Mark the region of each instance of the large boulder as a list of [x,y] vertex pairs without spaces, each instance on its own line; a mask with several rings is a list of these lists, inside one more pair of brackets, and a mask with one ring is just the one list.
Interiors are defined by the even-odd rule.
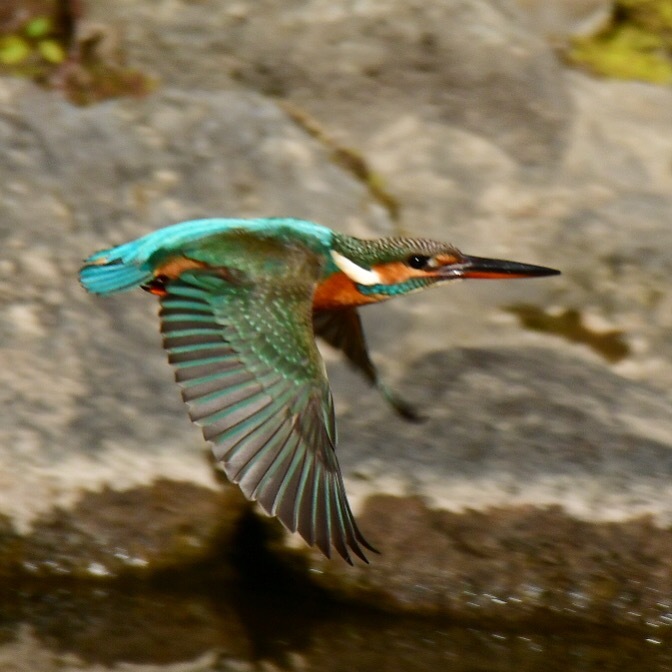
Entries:
[[[472,613],[501,614],[503,596],[508,614],[529,615],[537,609],[563,609],[581,594],[572,617],[664,623],[670,604],[649,597],[669,588],[671,570],[655,558],[669,546],[672,364],[670,262],[672,92],[637,83],[603,82],[564,70],[550,47],[511,2],[269,2],[93,1],[89,17],[121,32],[129,61],[163,80],[159,91],[143,100],[118,100],[80,110],[25,82],[0,81],[1,226],[0,286],[3,302],[0,510],[4,517],[0,564],[7,571],[113,574],[193,561],[232,538],[244,506],[234,493],[222,493],[198,431],[190,427],[159,345],[153,298],[138,294],[104,299],[89,297],[76,284],[77,267],[88,253],[174,222],[194,217],[283,215],[310,218],[353,234],[375,236],[401,232],[447,239],[474,255],[504,257],[561,268],[562,277],[522,283],[469,283],[364,311],[373,353],[394,385],[430,417],[424,425],[405,425],[343,367],[331,366],[341,435],[340,456],[349,493],[383,556],[355,571],[309,554],[309,562],[328,587],[395,608]],[[134,520],[122,540],[124,506],[130,505],[161,521],[144,556]],[[59,562],[47,561],[56,536],[63,542]],[[543,563],[561,557],[559,582]],[[187,525],[180,501],[202,518]],[[627,576],[614,569],[614,556],[628,566]],[[465,599],[449,599],[460,586],[468,586]],[[429,591],[401,589],[412,579]]]

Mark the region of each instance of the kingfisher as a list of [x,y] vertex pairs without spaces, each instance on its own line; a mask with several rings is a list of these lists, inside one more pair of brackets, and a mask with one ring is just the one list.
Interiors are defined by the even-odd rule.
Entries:
[[329,557],[333,548],[351,565],[355,556],[368,563],[365,551],[378,552],[361,534],[349,505],[335,450],[337,441],[333,401],[325,369],[314,337],[319,337],[344,354],[345,359],[375,387],[401,416],[415,420],[418,414],[384,384],[369,356],[358,308],[459,279],[507,279],[557,275],[559,271],[541,266],[465,255],[452,245],[431,240],[395,237],[364,241],[309,221],[290,218],[229,219],[213,218],[181,222],[86,258],[79,277],[84,288],[93,294],[107,295],[140,287],[158,297],[162,339],[192,421],[198,426],[230,481],[238,485],[246,497]]

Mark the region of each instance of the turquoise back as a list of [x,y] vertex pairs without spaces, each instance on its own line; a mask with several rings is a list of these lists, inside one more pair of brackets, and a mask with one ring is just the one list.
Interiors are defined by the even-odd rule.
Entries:
[[188,221],[163,228],[130,242],[98,252],[88,258],[80,272],[80,281],[87,291],[98,294],[108,294],[132,289],[150,281],[153,276],[152,258],[163,253],[179,252],[183,246],[193,244],[218,234],[234,233],[238,230],[285,241],[305,243],[317,251],[327,252],[332,245],[333,232],[328,228],[309,221],[287,218],[235,219],[214,218]]

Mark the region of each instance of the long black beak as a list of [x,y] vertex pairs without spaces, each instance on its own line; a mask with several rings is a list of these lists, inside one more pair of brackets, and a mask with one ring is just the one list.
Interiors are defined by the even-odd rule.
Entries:
[[509,279],[550,276],[560,274],[560,271],[546,267],[504,260],[483,258],[472,256],[462,255],[462,259],[450,269],[446,267],[447,274],[463,278],[490,279]]

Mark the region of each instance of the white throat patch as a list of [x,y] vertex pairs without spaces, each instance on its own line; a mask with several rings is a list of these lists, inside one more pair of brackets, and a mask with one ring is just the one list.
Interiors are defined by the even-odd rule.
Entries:
[[366,269],[358,265],[351,260],[335,251],[331,250],[330,253],[334,262],[338,268],[350,278],[355,283],[367,286],[381,284],[381,278],[376,271]]

